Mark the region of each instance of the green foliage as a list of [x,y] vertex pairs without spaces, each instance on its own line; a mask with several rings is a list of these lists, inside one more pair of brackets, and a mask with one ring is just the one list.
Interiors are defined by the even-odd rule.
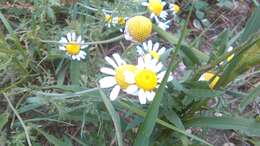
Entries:
[[[215,29],[211,27],[219,25],[219,16],[214,16],[215,20],[209,19],[216,8],[227,11],[235,5],[232,0],[207,1],[201,0],[194,1],[194,9],[191,8],[191,1],[180,1],[176,2],[181,6],[181,13],[172,18],[178,17],[166,32],[153,23],[154,34],[150,39],[167,48],[166,52],[161,58],[162,63],[166,66],[167,73],[153,101],[147,105],[140,105],[136,98],[125,94],[120,94],[116,101],[110,101],[108,97],[110,90],[102,90],[98,88],[98,81],[101,77],[100,67],[106,66],[104,56],[109,56],[115,52],[122,54],[128,63],[136,62],[136,46],[141,44],[125,41],[119,29],[125,26],[118,26],[111,28],[106,27],[105,12],[114,16],[129,16],[142,15],[149,16],[149,11],[142,6],[140,0],[131,1],[123,0],[20,0],[2,0],[0,4],[0,128],[0,145],[15,146],[27,146],[26,135],[20,121],[14,116],[10,107],[3,97],[4,93],[10,95],[10,100],[25,124],[28,128],[30,138],[34,146],[42,145],[69,146],[79,145],[88,146],[96,145],[100,146],[115,145],[124,146],[133,145],[137,146],[182,145],[214,145],[211,141],[207,142],[207,138],[200,133],[190,133],[186,130],[201,128],[203,132],[207,133],[209,128],[213,128],[225,130],[234,130],[241,138],[256,144],[260,137],[259,117],[250,105],[258,102],[259,92],[259,66],[260,60],[259,15],[260,11],[259,6],[252,9],[254,11],[241,32],[237,33],[238,24],[235,28]],[[82,36],[89,46],[85,51],[88,55],[85,60],[73,61],[66,54],[59,50],[58,42],[62,36],[73,31]],[[216,87],[211,89],[208,81],[198,81],[199,77],[207,71],[216,73],[220,78]],[[171,71],[174,75],[174,80],[166,84],[166,80]],[[233,51],[227,53],[227,48],[231,46],[235,47]],[[227,58],[234,53],[234,58],[228,62]],[[214,116],[216,112],[220,112],[223,116],[219,117]],[[205,41],[210,39],[210,45]],[[230,97],[235,98],[236,104]],[[254,1],[255,7],[259,4]],[[186,69],[181,70],[182,65]],[[216,102],[212,106],[212,101]]]

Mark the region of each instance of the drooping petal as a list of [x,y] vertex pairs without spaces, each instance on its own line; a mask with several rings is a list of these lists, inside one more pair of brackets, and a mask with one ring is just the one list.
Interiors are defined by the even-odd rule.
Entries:
[[138,90],[138,87],[135,85],[131,85],[127,87],[126,91],[128,94],[135,95]]
[[143,57],[139,57],[138,59],[138,63],[137,67],[140,68],[144,68],[144,61]]
[[138,92],[138,97],[141,104],[146,104],[146,97],[145,93],[143,89],[140,89]]
[[116,73],[113,69],[105,67],[102,67],[100,70],[102,73],[110,75],[115,75]]
[[79,35],[76,41],[77,43],[81,43],[82,39],[81,35],[80,37]]
[[144,55],[145,54],[142,48],[143,47],[138,46],[136,47],[137,49],[137,53],[140,55]]
[[118,85],[116,85],[112,90],[110,94],[110,100],[114,101],[118,96],[120,91],[120,86]]
[[114,60],[113,60],[109,57],[105,57],[105,59],[113,68],[117,68],[118,67]]
[[144,50],[148,51],[149,50],[146,42],[143,42],[143,46]]
[[106,76],[108,77],[105,77],[99,80],[99,84],[101,88],[109,88],[115,85],[116,85],[117,82],[116,81],[115,77],[110,76]]
[[148,92],[150,91],[146,91],[146,95],[148,96],[146,96],[148,101],[152,101],[153,100],[155,96],[155,92],[153,91]]

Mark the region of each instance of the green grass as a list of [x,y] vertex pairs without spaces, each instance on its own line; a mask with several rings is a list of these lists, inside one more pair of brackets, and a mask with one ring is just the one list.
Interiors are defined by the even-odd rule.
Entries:
[[[115,0],[96,1],[92,0],[30,0],[12,1],[2,0],[0,4],[0,145],[17,146],[36,146],[40,145],[71,146],[79,145],[86,146],[120,146],[201,145],[214,145],[215,143],[207,140],[211,128],[222,130],[223,134],[230,129],[242,140],[237,140],[245,145],[256,144],[260,142],[259,119],[257,106],[259,99],[259,74],[260,34],[259,4],[255,1],[245,3],[253,8],[247,7],[248,11],[252,12],[246,22],[240,22],[222,30],[217,29],[225,24],[221,22],[223,17],[231,19],[237,16],[228,16],[229,12],[241,10],[218,6],[233,2],[225,0],[210,4],[203,0],[195,1],[178,1],[177,4],[181,5],[181,12],[172,18],[174,22],[166,32],[153,23],[153,35],[149,38],[167,48],[167,52],[160,57],[166,71],[166,75],[157,90],[154,100],[144,105],[140,104],[138,98],[121,92],[115,101],[109,101],[109,95],[112,89],[99,89],[98,81],[105,75],[100,72],[100,68],[108,65],[105,60],[104,56],[110,56],[115,52],[120,54],[128,63],[137,64],[137,55],[136,46],[142,44],[125,40],[124,34],[118,30],[125,26],[120,26],[108,28],[104,19],[104,12],[111,13],[115,16],[127,16],[144,15],[149,17],[149,11],[141,5],[141,1]],[[87,54],[86,59],[79,61],[73,60],[58,48],[60,38],[73,30],[82,36],[88,46],[85,50]],[[221,78],[214,89],[210,89],[207,81],[198,81],[199,77],[207,71],[213,72]],[[235,48],[230,52],[225,51],[231,44]],[[172,72],[174,79],[170,82],[166,81]],[[229,62],[225,61],[232,54],[236,56]],[[223,10],[221,16],[212,14],[217,13],[219,9]],[[216,117],[214,113],[222,113],[223,117]],[[193,24],[200,22],[201,30]],[[180,69],[183,63],[185,69]],[[195,131],[200,128],[202,132]],[[212,101],[216,102],[213,107]],[[205,23],[206,19],[210,24]]]

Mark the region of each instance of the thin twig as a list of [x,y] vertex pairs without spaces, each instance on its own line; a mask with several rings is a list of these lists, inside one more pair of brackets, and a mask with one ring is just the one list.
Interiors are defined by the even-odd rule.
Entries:
[[27,128],[24,123],[22,119],[19,114],[14,107],[8,97],[4,92],[3,94],[9,105],[12,110],[20,122],[24,130],[26,137],[27,142],[29,146],[32,146],[30,139],[29,132],[28,134]]

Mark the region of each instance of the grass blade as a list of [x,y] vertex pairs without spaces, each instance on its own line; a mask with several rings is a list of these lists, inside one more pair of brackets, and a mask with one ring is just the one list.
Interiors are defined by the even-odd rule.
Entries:
[[99,92],[102,99],[103,100],[106,107],[113,121],[115,127],[117,140],[118,144],[118,146],[123,146],[122,132],[121,128],[120,119],[111,102],[110,101],[101,89],[99,89]]
[[249,104],[254,101],[257,96],[260,96],[260,85],[254,89],[250,92],[248,96],[244,97],[244,98],[241,102],[239,106],[240,112],[242,112],[248,104]]
[[[196,140],[207,145],[211,146],[213,146],[204,140],[194,135],[190,134],[185,131],[175,127],[175,126],[162,120],[157,118],[156,120],[156,124],[157,123],[161,125],[170,129],[179,133],[187,136],[194,140]],[[134,106],[135,105],[130,105],[124,102],[119,102],[119,103],[122,107],[126,108],[130,111],[140,116],[145,117],[147,113],[143,111],[143,110],[139,108]]]
[[183,26],[181,35],[179,40],[178,41],[177,46],[175,50],[172,54],[170,63],[165,75],[157,91],[153,101],[151,105],[149,106],[147,114],[144,120],[144,122],[139,129],[134,143],[134,146],[148,146],[149,144],[149,139],[151,135],[156,122],[157,117],[159,112],[160,103],[162,99],[165,87],[167,83],[167,81],[171,71],[177,66],[177,63],[175,62],[178,52],[179,48],[180,49],[182,41],[186,33],[186,29],[188,22],[190,18],[193,7],[193,4],[192,7],[190,10],[188,18],[186,21],[184,26]]
[[200,118],[195,118],[186,122],[185,125],[185,126],[190,127],[209,128],[225,129],[229,129],[240,130],[246,133],[247,135],[252,136],[260,136],[260,126],[259,122],[254,119],[239,117],[198,117]]

